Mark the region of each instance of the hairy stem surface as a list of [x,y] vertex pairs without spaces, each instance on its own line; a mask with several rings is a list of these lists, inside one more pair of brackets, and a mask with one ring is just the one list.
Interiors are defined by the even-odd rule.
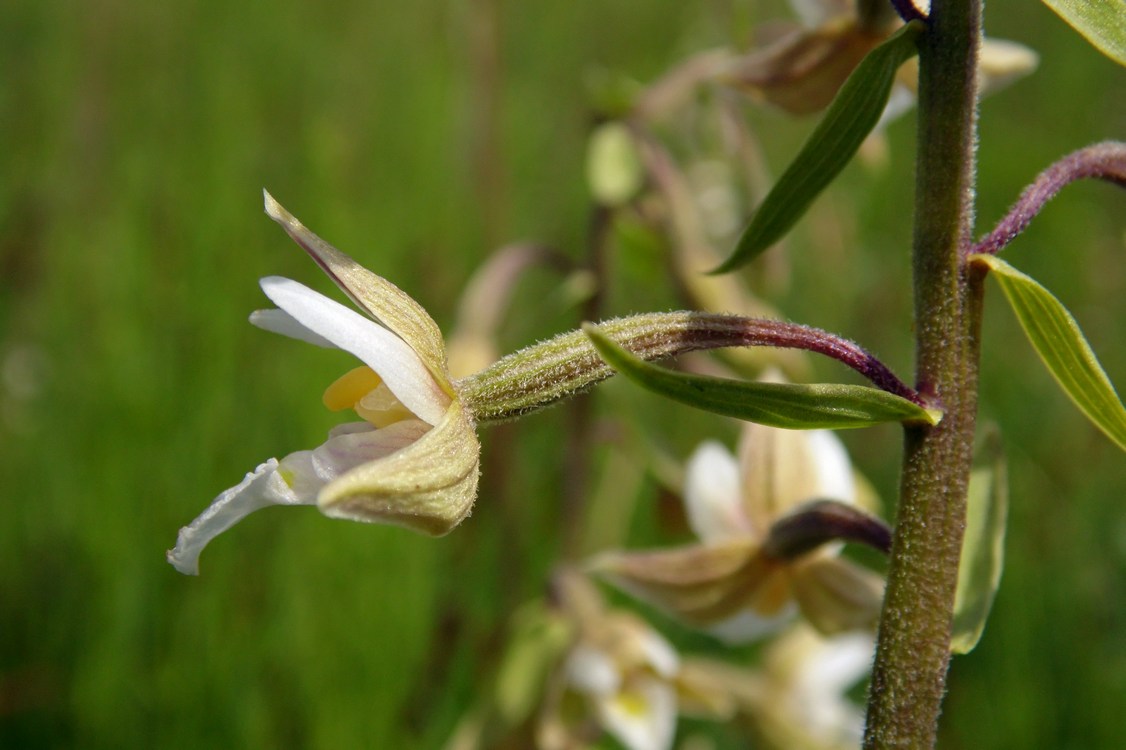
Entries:
[[965,520],[965,501],[971,460],[977,394],[978,332],[980,320],[980,280],[967,277],[960,263],[961,250],[969,245],[973,219],[976,54],[980,37],[981,0],[935,0],[927,29],[920,41],[919,127],[913,260],[918,391],[939,401],[947,415],[938,426],[907,428],[899,505],[869,700],[865,748],[926,748],[934,745],[950,655],[950,630]]

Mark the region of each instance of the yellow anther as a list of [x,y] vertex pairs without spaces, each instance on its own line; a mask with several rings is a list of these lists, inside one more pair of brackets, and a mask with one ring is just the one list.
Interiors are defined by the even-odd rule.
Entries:
[[327,408],[333,411],[339,411],[355,407],[364,396],[378,387],[382,382],[378,375],[368,366],[360,366],[344,374],[327,388],[323,396],[323,402]]
[[622,690],[613,700],[623,712],[633,717],[641,717],[646,715],[652,710],[648,700],[644,694],[634,690]]

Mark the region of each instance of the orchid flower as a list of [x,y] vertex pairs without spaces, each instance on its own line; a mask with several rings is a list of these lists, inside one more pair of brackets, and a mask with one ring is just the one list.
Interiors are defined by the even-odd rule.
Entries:
[[314,235],[266,192],[265,209],[355,303],[363,315],[287,278],[266,277],[260,287],[277,308],[253,313],[249,322],[263,329],[325,347],[344,349],[363,363],[334,382],[324,394],[324,405],[333,410],[353,409],[362,420],[333,428],[323,446],[263,462],[238,485],[222,492],[202,514],[180,532],[175,548],[168,552],[168,561],[182,573],[197,574],[200,551],[215,537],[255,510],[272,505],[315,505],[327,516],[349,520],[395,524],[437,536],[446,533],[469,514],[477,490],[479,446],[471,417],[454,390],[447,368],[444,342],[435,321],[410,296]]
[[[863,57],[898,28],[899,22],[888,3],[869,0],[791,0],[790,5],[801,20],[801,24],[776,24],[769,27],[773,38],[733,64],[726,77],[736,87],[791,114],[802,115],[819,111],[830,103],[840,87]],[[1039,57],[1031,49],[1011,41],[984,39],[979,54],[979,91],[982,95],[991,93],[1035,70]],[[904,66],[875,132],[879,132],[890,122],[914,106],[918,68],[909,64]],[[930,0],[916,0],[915,4],[923,14],[929,12]]]
[[[704,442],[688,462],[683,494],[688,522],[700,540],[700,544],[660,551],[607,553],[592,561],[593,569],[615,585],[688,624],[730,643],[747,642],[775,631],[793,619],[798,610],[823,633],[834,633],[873,626],[882,602],[882,580],[867,569],[839,557],[840,543],[823,544],[790,556],[779,556],[770,545],[771,531],[805,513],[811,500],[829,501],[854,506],[859,495],[847,453],[832,431],[794,431],[749,424],[744,427],[737,460],[721,443]],[[882,523],[856,509],[856,515],[882,527]]]
[[[690,683],[710,701],[702,706],[704,717],[729,722],[742,714],[754,729],[757,747],[785,750],[854,750],[861,745],[864,718],[863,709],[849,698],[848,692],[868,675],[873,659],[875,639],[872,633],[854,632],[824,637],[807,625],[799,623],[768,643],[762,653],[762,664],[752,669],[709,658],[684,658],[680,678],[682,684]],[[682,713],[687,708],[682,689]]]
[[762,731],[780,748],[808,748],[812,750],[846,750],[860,747],[863,733],[864,714],[862,708],[847,697],[847,692],[869,674],[875,649],[875,638],[871,633],[855,632],[825,638],[811,628],[800,625],[789,630],[770,644],[765,653],[762,674],[766,689],[762,700],[754,710]]
[[[556,585],[564,614],[572,621],[576,635],[553,681],[537,733],[537,745],[546,750],[561,750],[578,746],[582,739],[593,739],[599,730],[610,734],[629,750],[665,750],[672,746],[677,723],[680,658],[671,645],[645,622],[628,611],[608,608],[590,581],[575,572],[567,571],[557,577]],[[583,705],[577,716],[567,711],[577,703]]]

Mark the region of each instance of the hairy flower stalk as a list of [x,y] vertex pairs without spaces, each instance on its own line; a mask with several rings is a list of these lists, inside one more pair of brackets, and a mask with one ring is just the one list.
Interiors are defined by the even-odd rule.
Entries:
[[[637,315],[600,322],[599,329],[635,356],[649,361],[696,351],[730,347],[767,346],[806,350],[832,357],[855,370],[881,389],[925,407],[929,406],[918,393],[898,379],[886,365],[854,343],[821,330],[788,322],[688,311]],[[609,378],[615,371],[602,361],[584,331],[572,331],[509,355],[483,371],[454,383],[457,391],[479,424],[511,419],[552,404]]]
[[1026,188],[1010,211],[987,236],[967,251],[966,255],[981,254],[995,255],[1026,229],[1036,215],[1064,186],[1081,179],[1097,179],[1106,181],[1126,188],[1126,143],[1107,141],[1078,150],[1064,157],[1042,172],[1031,185]]

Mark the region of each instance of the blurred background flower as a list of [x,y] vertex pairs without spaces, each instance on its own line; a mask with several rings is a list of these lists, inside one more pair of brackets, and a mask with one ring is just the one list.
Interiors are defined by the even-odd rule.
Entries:
[[874,628],[882,602],[883,582],[874,572],[840,557],[841,543],[831,543],[792,557],[781,557],[768,544],[775,523],[799,514],[814,501],[833,501],[851,506],[860,497],[846,451],[834,433],[826,430],[799,431],[744,424],[736,458],[719,443],[707,441],[696,450],[686,465],[683,498],[688,522],[701,542],[696,545],[653,551],[617,551],[604,553],[592,560],[591,568],[606,580],[668,614],[730,643],[745,643],[777,631],[799,612],[825,633]]

